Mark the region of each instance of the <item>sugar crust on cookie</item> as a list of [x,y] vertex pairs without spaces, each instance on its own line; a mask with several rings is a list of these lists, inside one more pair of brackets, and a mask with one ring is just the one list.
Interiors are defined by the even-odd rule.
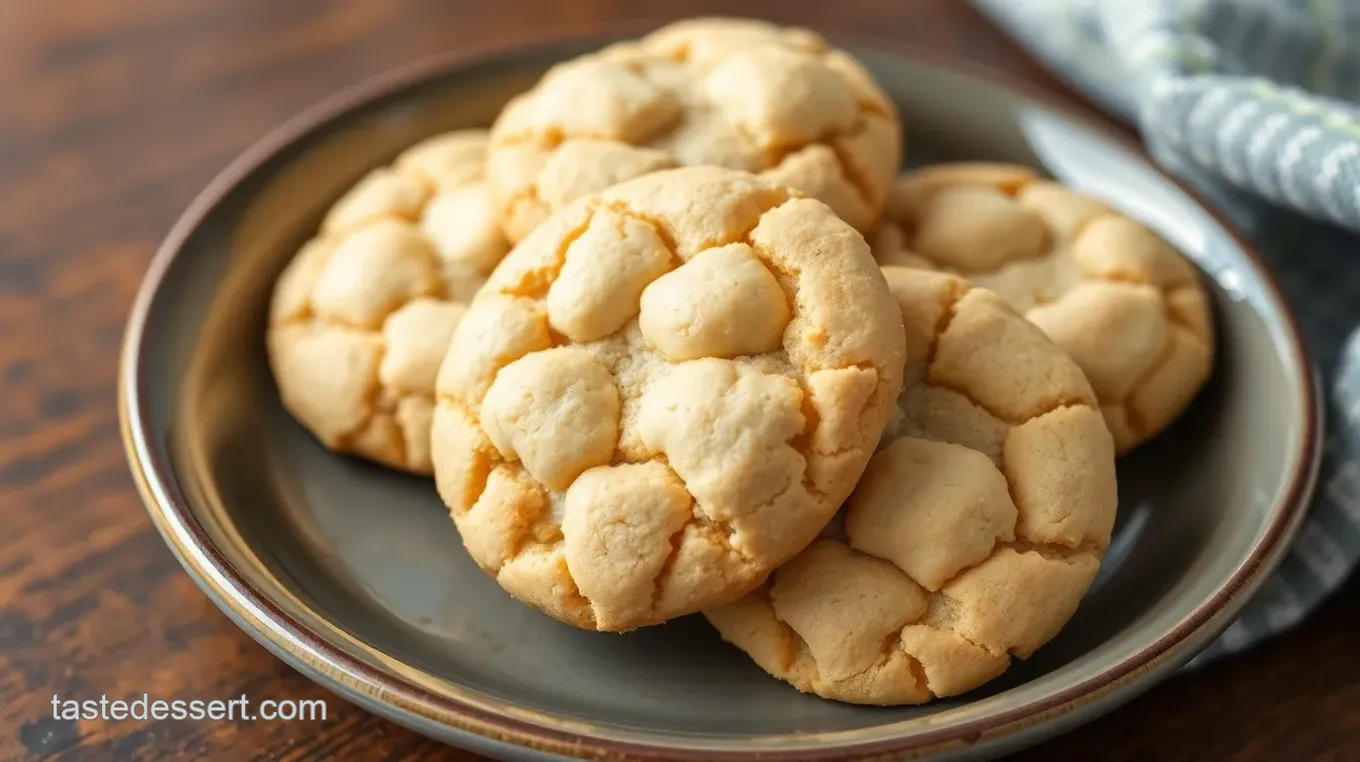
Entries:
[[678,166],[713,165],[754,172],[824,201],[855,228],[866,231],[877,219],[900,159],[901,127],[894,107],[868,73],[854,60],[810,31],[744,19],[702,18],[670,24],[638,40],[617,44],[553,67],[533,89],[509,102],[493,126],[488,173],[505,232],[513,242],[521,239],[554,210],[615,183],[653,171]]
[[991,289],[1041,328],[1076,360],[1092,384],[1121,454],[1160,432],[1183,411],[1209,377],[1214,360],[1213,322],[1204,288],[1191,264],[1151,230],[1100,202],[1037,175],[1028,167],[1000,164],[962,163],[937,165],[903,175],[890,190],[883,221],[869,239],[880,264],[938,269],[962,275],[977,285]]
[[461,130],[432,137],[403,152],[391,165],[372,170],[331,207],[316,236],[305,244],[281,274],[273,292],[267,337],[269,360],[285,407],[327,447],[416,473],[430,474],[429,431],[433,409],[435,377],[453,331],[471,297],[510,247],[499,228],[483,176],[488,135],[484,130]]
[[808,549],[775,571],[765,585],[737,602],[704,612],[723,637],[748,653],[766,671],[805,692],[852,703],[892,705],[920,703],[969,691],[1005,671],[1012,657],[1026,658],[1054,636],[1072,615],[1093,580],[1110,537],[1117,503],[1113,444],[1092,392],[1075,363],[995,295],[952,275],[898,267],[883,268],[906,323],[908,356],[901,395],[880,447],[844,509]]
[[759,585],[771,569],[807,546],[849,493],[876,445],[898,393],[904,355],[901,315],[862,237],[822,203],[746,173],[707,166],[655,172],[568,205],[519,243],[497,268],[459,326],[440,371],[432,440],[436,483],[472,558],[515,597],[579,628],[627,631],[730,601]]

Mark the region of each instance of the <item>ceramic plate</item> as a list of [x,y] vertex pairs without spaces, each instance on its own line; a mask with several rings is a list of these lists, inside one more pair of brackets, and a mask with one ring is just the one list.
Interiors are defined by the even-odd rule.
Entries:
[[423,137],[454,128],[487,125],[508,97],[527,88],[548,65],[599,45],[594,40],[478,57],[459,55],[425,63],[341,94],[281,128],[235,162],[193,203],[156,256],[135,305],[123,358],[120,403],[129,457],[152,518],[191,576],[248,633],[291,665],[364,707],[439,739],[509,759],[591,758],[824,760],[887,756],[989,757],[1035,742],[1108,710],[1162,679],[1220,632],[1273,568],[1301,517],[1315,476],[1320,431],[1314,386],[1293,320],[1264,267],[1246,244],[1192,194],[1156,170],[1140,150],[1050,96],[882,45],[850,46],[894,98],[908,127],[911,163],[961,158],[1031,164],[1151,225],[1198,263],[1211,283],[1220,330],[1218,372],[1184,418],[1120,464],[1120,519],[1100,575],[1066,630],[1033,657],[973,694],[920,707],[867,709],[805,696],[767,675],[694,616],[623,636],[575,631],[509,599],[467,556],[430,482],[327,453],[283,411],[267,368],[263,337],[271,283],[332,202],[362,174]]

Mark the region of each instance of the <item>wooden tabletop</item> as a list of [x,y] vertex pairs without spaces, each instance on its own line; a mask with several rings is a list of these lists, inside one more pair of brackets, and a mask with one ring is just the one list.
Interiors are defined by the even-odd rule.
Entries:
[[[115,412],[115,370],[128,306],[154,248],[195,193],[231,158],[279,122],[339,88],[422,56],[488,40],[515,43],[587,31],[597,23],[635,16],[639,3],[620,0],[305,2],[294,0],[0,0],[0,758],[469,759],[344,702],[285,666],[230,623],[184,574],[147,520],[126,467]],[[1291,760],[1360,759],[1360,622],[1354,581],[1303,627],[1247,654],[1171,680],[1105,718],[1025,754],[1022,759]],[[722,12],[894,38],[968,57],[1047,85],[1061,86],[969,7],[949,0],[781,0],[767,3],[672,0],[665,17]],[[324,722],[54,720],[51,698],[114,699],[144,694],[167,699],[325,699],[330,713]]]

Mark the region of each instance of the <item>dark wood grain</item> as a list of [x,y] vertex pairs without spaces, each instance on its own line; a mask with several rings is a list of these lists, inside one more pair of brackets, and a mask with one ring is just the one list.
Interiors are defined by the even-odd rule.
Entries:
[[[589,30],[596,23],[636,15],[637,3],[623,0],[541,0],[517,4],[463,1],[123,0],[103,4],[71,0],[0,0],[0,550],[0,757],[70,758],[473,759],[435,744],[337,699],[280,663],[233,626],[186,577],[145,518],[126,468],[118,434],[114,398],[117,355],[126,310],[154,246],[189,200],[229,159],[277,123],[342,86],[432,53],[491,39],[512,43]],[[1354,582],[1305,626],[1251,653],[1177,678],[1100,721],[1023,755],[1022,759],[1360,759],[1360,620]],[[665,17],[722,11],[887,37],[952,52],[1050,86],[1061,87],[971,9],[951,0],[805,0],[762,3],[685,0],[667,4]],[[54,721],[50,697],[115,698],[144,693],[167,698],[327,699],[326,722]]]

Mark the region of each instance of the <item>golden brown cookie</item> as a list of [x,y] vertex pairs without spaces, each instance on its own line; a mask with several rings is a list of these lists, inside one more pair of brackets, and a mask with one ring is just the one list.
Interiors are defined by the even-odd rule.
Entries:
[[286,408],[327,447],[418,473],[430,473],[429,436],[435,377],[453,331],[471,297],[509,248],[499,229],[483,177],[488,134],[478,129],[436,136],[407,150],[390,166],[371,171],[330,209],[316,237],[304,245],[279,278],[273,296],[267,339],[271,365]]
[[951,275],[889,266],[883,269],[906,323],[908,357],[895,417],[845,508],[808,549],[777,570],[763,587],[736,603],[704,612],[724,638],[749,653],[761,667],[803,691],[847,702],[885,705],[918,703],[971,690],[1006,670],[1012,656],[1024,659],[1052,638],[1070,618],[1094,577],[1110,537],[1117,502],[1113,442],[1082,372],[1061,350],[992,293]]
[[745,172],[700,166],[652,173],[570,204],[536,229],[497,268],[458,328],[440,372],[432,441],[436,482],[472,558],[515,597],[577,627],[622,632],[727,602],[747,593],[814,538],[853,487],[882,433],[900,386],[904,347],[901,315],[862,237],[824,204]]
[[923,267],[956,273],[995,292],[1040,327],[1075,359],[1095,390],[1119,452],[1124,453],[1162,430],[1183,411],[1211,374],[1214,349],[1213,324],[1203,285],[1189,262],[1149,229],[1103,204],[1035,174],[1027,167],[995,164],[945,164],[902,175],[890,192],[883,222],[870,238],[879,264]]
[[493,126],[488,172],[504,230],[513,242],[521,239],[554,210],[615,183],[656,170],[678,166],[713,165],[755,172],[824,201],[856,228],[866,231],[876,220],[900,160],[901,126],[894,107],[859,63],[810,32],[751,20],[707,18],[674,23],[634,42],[618,44],[552,68],[533,89],[509,102]]

